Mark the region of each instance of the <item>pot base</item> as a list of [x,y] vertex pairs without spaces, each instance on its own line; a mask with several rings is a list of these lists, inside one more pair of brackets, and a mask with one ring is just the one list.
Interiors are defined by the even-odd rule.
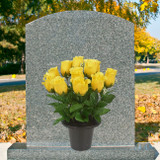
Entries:
[[94,129],[94,127],[96,127],[101,123],[99,123],[95,121],[89,125],[88,125],[85,123],[79,123],[76,127],[76,124],[71,124],[64,121],[61,123],[69,129],[69,133],[71,148],[78,151],[82,151],[87,150],[91,148],[92,140]]

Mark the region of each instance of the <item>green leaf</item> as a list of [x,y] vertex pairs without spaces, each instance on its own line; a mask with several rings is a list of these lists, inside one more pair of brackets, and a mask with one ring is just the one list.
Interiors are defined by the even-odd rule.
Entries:
[[97,105],[98,108],[102,108],[106,106],[108,104],[104,101],[99,101]]
[[68,105],[63,103],[54,102],[54,103],[49,104],[52,105],[55,107],[66,107]]
[[101,117],[98,115],[94,115],[95,120],[99,122],[100,124],[101,120]]
[[104,89],[100,92],[100,96],[103,97],[104,93]]
[[90,117],[88,116],[92,113],[90,111],[85,109],[82,113],[83,116],[86,117]]
[[65,113],[62,109],[62,111],[56,111],[55,109],[54,113],[58,112],[63,118],[65,115]]
[[63,116],[64,120],[68,122],[70,121],[70,117],[68,117],[64,112]]
[[102,108],[98,108],[94,113],[94,115],[103,115],[109,112],[110,110],[111,109]]
[[89,100],[85,100],[84,102],[84,106],[85,105],[90,107],[92,104]]
[[69,117],[70,117],[70,113],[69,108],[64,108],[65,115]]
[[72,119],[75,117],[76,113],[77,112],[73,112],[70,117]]
[[59,112],[64,110],[67,106],[67,104],[60,103],[54,102],[56,103],[52,103],[49,105],[53,105],[55,109],[54,113],[55,112]]
[[66,102],[69,104],[73,102],[74,100],[75,102],[75,96],[72,90],[70,92],[69,90],[67,94],[66,95]]
[[70,113],[71,113],[80,109],[84,107],[83,106],[82,104],[73,104],[70,108]]
[[53,95],[47,94],[47,96],[54,99],[55,100],[65,103],[66,101],[65,97],[63,95],[59,95],[51,94]]
[[89,118],[90,112],[86,111],[83,111],[81,114],[83,118],[84,122],[88,122],[89,120]]
[[52,103],[49,105],[53,105],[55,109],[54,113],[59,113],[63,118],[65,120],[68,122],[70,121],[70,115],[69,108],[67,108],[67,104],[60,103],[54,102],[56,103]]
[[77,121],[81,122],[85,122],[85,121],[79,112],[77,112],[75,118]]
[[61,121],[65,119],[62,117],[60,118],[59,118],[54,121],[54,125],[55,125]]
[[96,105],[98,101],[98,92],[96,91],[94,92],[92,92],[90,96],[90,102],[93,104],[91,105]]
[[85,117],[84,119],[83,117],[84,122],[88,122],[89,121],[89,117]]
[[54,103],[50,103],[47,105],[58,106],[59,104],[63,104],[58,102],[52,102]]
[[89,83],[87,94],[86,92],[85,97],[91,96],[90,95],[93,91],[91,86],[90,85]]
[[106,93],[102,98],[101,100],[106,102],[107,103],[111,103],[115,97],[113,94],[110,94]]

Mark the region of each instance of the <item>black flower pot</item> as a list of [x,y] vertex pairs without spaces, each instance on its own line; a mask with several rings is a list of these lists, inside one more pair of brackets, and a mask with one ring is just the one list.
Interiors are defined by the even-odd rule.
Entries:
[[89,123],[73,123],[71,122],[69,123],[65,121],[62,121],[62,124],[69,129],[69,133],[70,139],[71,148],[75,150],[82,151],[87,150],[91,148],[92,140],[93,135],[94,127],[96,127],[101,123],[98,123],[98,122],[94,120],[95,121],[93,121]]

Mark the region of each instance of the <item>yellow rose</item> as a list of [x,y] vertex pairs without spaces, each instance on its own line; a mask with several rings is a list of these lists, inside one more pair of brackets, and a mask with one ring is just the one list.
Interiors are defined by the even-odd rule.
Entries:
[[65,76],[65,74],[68,75],[70,74],[70,71],[69,71],[72,65],[72,61],[66,60],[67,61],[62,61],[61,64],[61,72],[62,76]]
[[85,57],[81,56],[75,56],[73,59],[72,67],[81,67],[83,64],[83,58]]
[[79,95],[84,96],[88,90],[88,84],[92,82],[88,79],[85,80],[83,77],[77,77],[71,80],[73,87],[73,89],[76,94],[81,94]]
[[48,79],[49,80],[45,80],[45,82],[42,82],[42,85],[44,85],[47,91],[50,92],[52,92],[50,91],[54,89],[54,88],[53,84],[49,83],[52,82]]
[[107,68],[105,75],[105,76],[112,75],[116,76],[117,72],[117,70],[111,68]]
[[115,81],[116,73],[117,75],[117,70],[111,68],[107,68],[105,75],[105,85],[106,87],[110,87],[114,85]]
[[99,94],[101,92],[104,87],[104,82],[105,78],[103,73],[101,72],[97,72],[96,74],[92,75],[92,80],[91,85],[93,90],[98,90]]
[[44,82],[47,78],[48,77],[50,77],[50,80],[52,78],[53,80],[56,76],[60,76],[57,66],[53,68],[50,68],[48,71],[48,73],[47,71],[43,78]]
[[101,62],[95,59],[86,59],[85,62],[84,68],[84,72],[87,76],[91,77],[91,75],[97,73],[95,72],[100,72],[100,64]]
[[51,82],[56,76],[60,76],[59,71],[58,73],[58,68],[56,67],[52,68],[51,67],[48,71],[48,73],[47,71],[43,78],[44,81],[46,81],[41,83],[45,86],[45,87],[48,92],[51,92],[52,89],[54,89],[53,84]]
[[70,69],[71,79],[73,79],[77,77],[81,77],[84,78],[83,69],[82,67],[74,67]]
[[54,78],[51,83],[53,83],[54,89],[56,93],[60,95],[64,93],[67,93],[68,89],[67,85],[64,79],[65,78],[63,78],[59,76],[58,76]]
[[52,68],[51,67],[48,71],[49,74],[54,74],[56,76],[54,77],[59,76],[60,76],[57,65],[56,67]]

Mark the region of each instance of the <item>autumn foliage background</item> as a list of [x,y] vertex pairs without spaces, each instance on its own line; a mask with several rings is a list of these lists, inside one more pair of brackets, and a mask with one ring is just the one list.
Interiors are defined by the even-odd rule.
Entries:
[[149,23],[151,19],[155,19],[159,12],[159,0],[143,0],[135,1],[113,0],[66,0],[13,0],[4,0],[0,2],[0,68],[0,75],[6,74],[14,74],[10,72],[12,71],[6,72],[12,68],[13,66],[6,69],[4,66],[6,63],[10,63],[17,64],[13,72],[20,73],[25,73],[25,24],[26,24],[44,16],[55,13],[64,11],[79,10],[85,10],[101,12],[114,15],[125,19],[135,24],[135,50],[136,60],[142,59],[142,57],[149,57],[153,55],[155,59],[159,54],[160,50],[160,41],[155,38],[150,36],[146,31],[146,27]]
[[[25,24],[42,17],[51,14],[64,11],[79,10],[83,10],[96,11],[114,15],[125,19],[135,24],[135,62],[146,58],[148,63],[150,57],[156,58],[160,57],[160,40],[150,36],[150,34],[146,32],[146,28],[152,18],[156,18],[159,12],[159,0],[141,0],[132,2],[121,0],[106,0],[108,1],[100,0],[60,0],[11,0],[4,0],[0,2],[0,75],[16,73],[25,73]],[[136,78],[135,108],[136,136],[136,141],[158,141],[160,134],[159,135],[160,121],[159,119],[160,115],[160,91],[159,74],[152,78],[147,76]],[[12,86],[8,87],[0,87],[0,142],[17,142],[15,141],[26,142],[26,124],[25,101],[25,86]],[[137,109],[139,107],[145,108],[145,113]],[[11,69],[15,68],[11,73]],[[4,78],[1,75],[0,78]],[[10,63],[10,66],[7,64]]]

